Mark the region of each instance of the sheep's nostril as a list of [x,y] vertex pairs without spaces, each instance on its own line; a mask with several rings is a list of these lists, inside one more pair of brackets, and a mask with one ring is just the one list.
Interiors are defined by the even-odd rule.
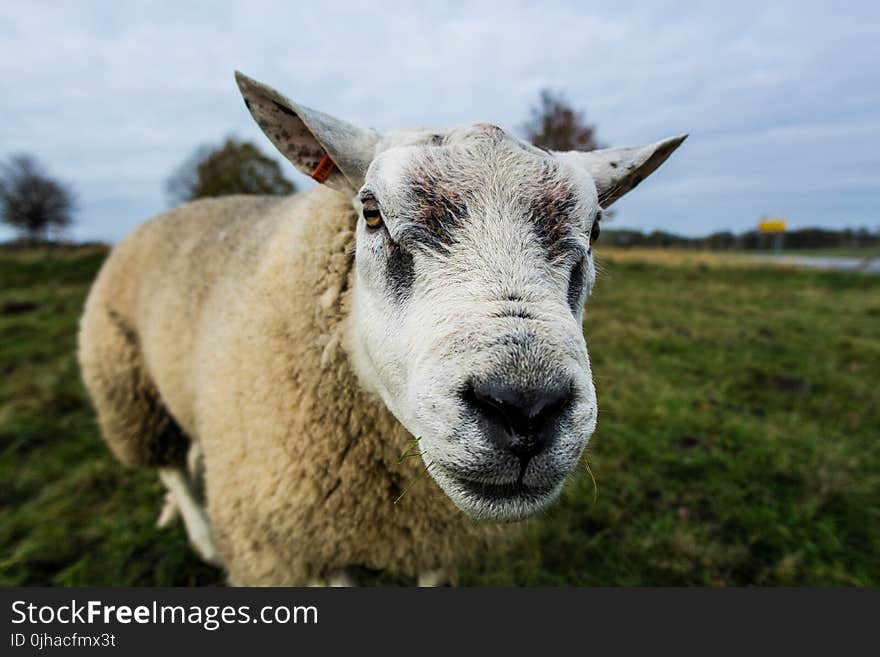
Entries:
[[554,419],[571,403],[571,385],[562,385],[528,388],[496,380],[470,384],[464,392],[465,401],[478,412],[488,425],[489,438],[500,447],[512,453],[522,460],[527,460],[538,454],[548,446],[554,435]]

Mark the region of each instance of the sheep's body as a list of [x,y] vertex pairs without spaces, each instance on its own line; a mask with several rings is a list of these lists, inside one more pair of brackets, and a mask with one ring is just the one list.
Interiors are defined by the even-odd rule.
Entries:
[[411,574],[448,567],[461,560],[494,530],[468,520],[427,476],[416,482],[395,505],[403,490],[425,473],[419,459],[399,459],[413,439],[376,396],[361,390],[349,360],[349,311],[356,215],[347,197],[321,186],[289,198],[234,197],[192,203],[148,222],[113,249],[88,298],[80,334],[80,358],[85,382],[93,398],[105,439],[121,461],[132,466],[160,467],[182,465],[190,441],[199,441],[204,454],[207,514],[232,584],[301,584],[353,564]]
[[[161,515],[163,523],[179,511],[194,547],[208,561],[224,563],[234,584],[295,584],[348,581],[343,570],[351,565],[393,570],[433,582],[497,531],[471,520],[512,521],[527,518],[556,500],[596,427],[597,403],[582,326],[584,305],[595,278],[590,240],[602,209],[640,183],[682,143],[684,135],[642,147],[554,153],[527,144],[488,123],[443,130],[397,130],[380,135],[293,102],[266,85],[235,74],[247,108],[268,137],[298,169],[324,185],[302,195],[286,198],[231,198],[193,203],[149,222],[113,250],[89,296],[80,334],[80,360],[106,441],[125,464],[156,467],[171,497]],[[401,459],[414,440],[418,436],[418,458]]]

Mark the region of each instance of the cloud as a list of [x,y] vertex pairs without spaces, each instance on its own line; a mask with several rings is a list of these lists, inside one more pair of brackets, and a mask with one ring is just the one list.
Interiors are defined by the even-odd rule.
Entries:
[[763,212],[783,213],[793,225],[877,225],[880,194],[873,171],[879,171],[880,81],[875,64],[880,58],[880,13],[872,3],[851,3],[845,13],[830,5],[799,3],[617,3],[613,9],[572,2],[526,3],[358,3],[338,1],[322,8],[283,2],[228,2],[214,9],[198,4],[114,2],[45,5],[7,0],[0,9],[0,156],[21,150],[32,152],[78,189],[83,203],[77,237],[115,240],[164,207],[163,179],[200,143],[215,142],[231,132],[271,148],[245,111],[231,78],[236,67],[306,104],[379,129],[418,124],[445,126],[482,119],[518,128],[541,87],[559,88],[599,126],[600,139],[613,144],[635,144],[689,131],[692,137],[652,179],[619,203],[618,225],[694,233],[751,227]]

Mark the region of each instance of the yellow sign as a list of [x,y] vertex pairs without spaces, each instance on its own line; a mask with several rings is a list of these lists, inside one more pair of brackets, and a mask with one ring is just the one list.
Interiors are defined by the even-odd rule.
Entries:
[[785,232],[786,228],[786,221],[783,219],[768,219],[759,221],[758,229],[761,233],[778,233]]

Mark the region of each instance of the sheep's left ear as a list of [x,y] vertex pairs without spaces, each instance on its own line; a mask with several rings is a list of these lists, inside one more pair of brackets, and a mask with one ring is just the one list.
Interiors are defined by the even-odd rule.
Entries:
[[631,147],[604,149],[587,152],[570,151],[555,153],[562,159],[584,168],[591,174],[596,184],[600,206],[606,208],[632,189],[660,166],[685,139],[688,135],[682,135],[641,147]]
[[302,172],[319,182],[344,193],[356,193],[363,184],[366,171],[375,155],[375,151],[380,135],[374,131],[361,129],[343,121],[291,101],[275,90],[236,71],[235,77],[248,109],[259,126],[280,152]]

